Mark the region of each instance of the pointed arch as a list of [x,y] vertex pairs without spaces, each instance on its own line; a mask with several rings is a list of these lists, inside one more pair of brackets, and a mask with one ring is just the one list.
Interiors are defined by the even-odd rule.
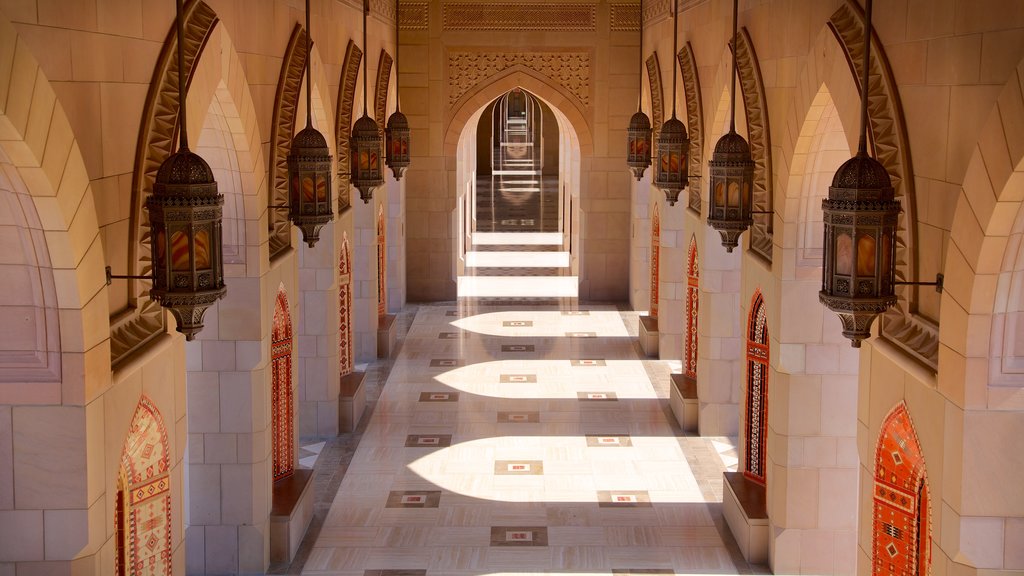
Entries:
[[750,230],[750,249],[764,258],[770,263],[772,259],[773,239],[773,192],[772,157],[768,111],[768,104],[765,96],[763,80],[755,50],[747,28],[743,26],[737,38],[736,55],[736,73],[744,104],[750,152],[755,164],[752,198],[752,207],[755,212],[767,212],[753,215],[753,224]]
[[375,120],[378,126],[380,133],[384,133],[387,117],[387,105],[389,92],[391,72],[393,61],[392,57],[382,48],[378,63],[374,106]]
[[653,52],[650,57],[646,60],[646,64],[651,96],[651,122],[653,131],[652,134],[652,142],[656,144],[664,118],[664,99],[661,75],[660,65],[657,52]]
[[695,235],[691,235],[687,256],[687,281],[686,304],[685,309],[686,313],[683,360],[683,374],[696,380],[697,374],[698,330],[699,294],[699,265],[697,244]]
[[[306,54],[306,31],[301,25],[295,24],[285,53],[277,87],[271,131],[270,152],[270,183],[269,206],[279,206],[288,204],[287,157],[290,152],[296,119],[299,109],[299,98],[302,87],[302,80],[307,69]],[[290,224],[286,213],[282,210],[269,209],[268,214],[268,223],[270,235],[270,252],[271,258],[290,246],[291,236]]]
[[341,70],[341,76],[339,82],[339,93],[337,101],[336,126],[336,148],[338,159],[336,174],[338,182],[338,213],[340,214],[351,205],[350,179],[351,175],[351,158],[350,143],[354,105],[358,76],[362,61],[362,50],[350,39],[347,46]]
[[752,299],[748,318],[746,351],[747,365],[744,429],[745,475],[760,484],[765,484],[765,478],[769,357],[769,346],[766,308],[761,290],[757,289]]
[[660,203],[655,202],[651,224],[650,272],[650,301],[648,314],[651,318],[656,320],[658,316],[660,281]]
[[272,363],[271,412],[273,481],[284,478],[294,473],[294,410],[293,359],[292,324],[287,294],[283,285],[278,289],[273,318],[271,359]]
[[[703,172],[704,127],[702,97],[697,66],[691,44],[687,42],[677,55],[685,99],[688,135],[690,140],[689,153],[689,173],[691,178],[695,178]],[[699,216],[701,209],[701,188],[698,181],[689,187],[689,194],[688,207]]]
[[[128,260],[124,269],[131,275],[149,276],[151,272],[151,239],[148,213],[143,207],[155,181],[157,170],[174,149],[178,126],[179,99],[178,94],[177,34],[176,27],[172,25],[159,56],[146,100],[140,127],[132,180]],[[166,330],[165,315],[160,305],[149,298],[150,280],[128,280],[127,314],[122,314],[123,310],[110,310],[117,321],[111,321],[111,361],[115,367],[131,354]],[[197,64],[209,38],[218,22],[217,14],[201,0],[193,0],[184,7],[184,61],[187,83],[191,82]],[[114,272],[119,274],[118,267],[114,265]]]
[[339,366],[340,376],[346,376],[354,371],[352,316],[352,306],[353,296],[352,292],[351,253],[347,232],[343,232],[339,268]]
[[926,470],[921,447],[906,405],[902,400],[888,415],[883,422],[876,447],[873,510],[872,547],[872,575],[927,576],[930,565],[930,519]]
[[172,573],[172,547],[170,456],[166,429],[161,414],[149,398],[143,395],[139,401],[131,421],[121,454],[115,509],[116,558],[117,574],[131,576],[168,575]]
[[377,297],[378,295],[377,308],[378,318],[383,319],[387,312],[386,270],[387,258],[386,233],[386,221],[384,213],[384,207],[381,203],[378,208],[378,212],[376,225],[377,239]]

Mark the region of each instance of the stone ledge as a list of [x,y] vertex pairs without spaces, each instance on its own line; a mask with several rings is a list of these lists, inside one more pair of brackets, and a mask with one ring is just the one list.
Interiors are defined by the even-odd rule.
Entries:
[[687,432],[698,432],[698,421],[699,405],[697,393],[696,379],[683,374],[671,374],[670,399],[670,407],[680,427]]
[[339,432],[351,432],[355,430],[361,420],[366,407],[365,376],[365,372],[353,372],[340,378],[340,390],[338,404]]
[[659,338],[658,319],[642,314],[639,318],[639,339],[641,348],[646,355],[650,357],[658,357],[659,353]]
[[379,319],[377,334],[377,358],[390,358],[394,351],[396,342],[396,316],[392,314],[387,314]]
[[273,483],[272,492],[272,507],[270,517],[270,561],[275,563],[292,561],[312,518],[314,494],[312,479],[313,470],[305,469],[297,469],[291,475]]
[[768,519],[766,511],[766,499],[765,486],[752,481],[740,472],[723,472],[723,512],[730,529],[744,557],[749,563],[766,564],[768,560]]

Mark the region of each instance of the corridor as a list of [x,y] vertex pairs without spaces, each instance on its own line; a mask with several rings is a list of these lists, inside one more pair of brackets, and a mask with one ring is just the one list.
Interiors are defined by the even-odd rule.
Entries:
[[723,526],[720,508],[722,470],[736,465],[735,450],[726,439],[683,437],[671,419],[666,400],[668,363],[640,360],[626,326],[635,326],[635,314],[607,306],[514,306],[471,306],[465,304],[422,306],[418,310],[302,573],[347,575],[622,574],[750,573]]

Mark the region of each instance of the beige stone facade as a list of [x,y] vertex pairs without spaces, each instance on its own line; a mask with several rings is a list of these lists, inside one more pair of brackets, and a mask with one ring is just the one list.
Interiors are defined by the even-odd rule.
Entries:
[[[0,0],[0,421],[0,574],[116,574],[117,496],[130,425],[143,398],[159,412],[166,436],[170,526],[165,560],[174,573],[264,573],[269,565],[272,497],[271,333],[278,290],[287,292],[293,326],[294,436],[331,438],[339,433],[339,263],[344,238],[351,248],[352,315],[347,322],[356,365],[377,357],[378,321],[378,213],[386,217],[386,312],[398,312],[409,302],[456,301],[475,172],[476,126],[486,105],[511,89],[524,88],[548,105],[559,123],[563,230],[581,300],[650,308],[651,215],[659,213],[659,359],[679,362],[686,346],[687,252],[695,237],[700,266],[697,378],[700,435],[736,437],[744,455],[749,307],[756,291],[764,296],[770,349],[765,459],[769,569],[778,574],[871,574],[873,565],[876,452],[885,419],[902,401],[914,425],[926,468],[931,574],[1024,574],[1024,363],[1024,283],[1024,211],[1024,4],[1018,0],[876,0],[869,95],[871,145],[893,178],[903,207],[896,255],[899,280],[928,281],[944,273],[944,289],[900,287],[898,307],[881,318],[859,352],[842,337],[838,320],[818,302],[822,262],[820,203],[836,169],[857,150],[863,11],[855,0],[741,0],[737,130],[753,144],[763,215],[730,254],[706,222],[707,159],[728,126],[731,5],[727,0],[679,0],[679,56],[673,55],[671,1],[647,0],[642,19],[633,0],[568,0],[560,2],[401,0],[401,30],[396,39],[394,3],[370,0],[367,46],[362,46],[360,1],[312,0],[312,116],[335,158],[336,216],[313,249],[275,211],[284,148],[306,119],[305,85],[285,86],[306,73],[306,62],[289,60],[288,44],[305,17],[301,1],[189,0],[187,126],[193,148],[210,163],[225,199],[224,242],[228,296],[207,312],[205,330],[191,343],[174,331],[174,319],[149,300],[147,282],[104,279],[107,265],[115,275],[148,273],[148,224],[143,204],[157,166],[173,150],[177,119],[174,0]],[[348,130],[337,118],[357,119],[364,109],[362,65],[351,101],[345,97],[345,59],[350,40],[367,55],[370,115],[377,97],[388,115],[396,109],[395,74],[377,84],[381,50],[399,58],[401,108],[412,126],[412,165],[399,182],[390,173],[367,205],[348,184]],[[648,173],[636,182],[625,167],[626,127],[639,99],[645,112],[673,113],[702,135],[696,200],[669,206]],[[654,53],[661,81],[640,66]]]

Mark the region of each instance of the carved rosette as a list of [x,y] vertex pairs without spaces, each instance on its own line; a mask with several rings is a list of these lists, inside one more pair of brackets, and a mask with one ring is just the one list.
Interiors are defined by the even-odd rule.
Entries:
[[442,7],[442,26],[445,31],[473,30],[496,31],[596,31],[596,3],[531,3],[527,4],[476,2],[445,2]]
[[[908,137],[897,86],[878,35],[873,32],[868,89],[869,129],[868,134],[876,157],[889,173],[896,198],[901,201],[902,209],[898,219],[895,241],[896,247],[895,274],[897,282],[908,281],[916,272],[913,248],[915,238],[916,206]],[[916,289],[912,287],[897,288],[898,303],[880,317],[880,334],[909,354],[937,370],[938,352],[938,327],[936,323],[913,313]],[[845,53],[853,75],[859,87],[862,76],[864,14],[860,8],[845,2],[830,18],[829,25]]]
[[375,120],[377,124],[382,138],[385,130],[387,117],[387,104],[393,58],[382,48],[378,63],[374,107]]
[[429,2],[406,2],[402,1],[399,7],[400,17],[400,26],[401,30],[427,30],[429,25]]
[[350,182],[351,178],[351,158],[350,143],[354,103],[359,70],[362,59],[362,51],[353,41],[349,40],[342,66],[339,84],[339,96],[337,100],[336,127],[335,131],[337,140],[336,150],[338,158],[336,178],[338,182],[338,214],[350,206],[351,202]]
[[503,71],[516,66],[522,66],[535,71],[551,79],[561,85],[585,107],[590,105],[591,54],[587,52],[500,52],[452,51],[448,54],[448,102],[451,107],[463,96],[480,83]]
[[639,31],[641,26],[640,15],[640,8],[638,3],[612,3],[610,6],[610,27],[612,31]]
[[[156,64],[142,116],[134,166],[131,196],[130,250],[126,269],[133,275],[150,276],[152,272],[150,227],[148,213],[144,208],[146,200],[152,191],[157,171],[163,162],[176,148],[176,141],[179,104],[178,91],[177,36],[176,27],[172,24]],[[150,280],[128,280],[129,308],[114,315],[111,319],[111,364],[115,367],[152,339],[165,331],[165,318],[161,306],[149,298]],[[204,48],[218,21],[216,13],[201,0],[193,0],[184,6],[184,58],[185,72],[190,79]]]
[[[288,179],[287,158],[290,153],[303,78],[306,68],[306,34],[304,28],[297,24],[294,28],[285,53],[276,95],[272,125],[270,153],[270,181],[269,206],[282,206],[288,204]],[[272,208],[268,212],[269,232],[269,250],[272,257],[290,245],[291,235],[290,224],[286,211]]]
[[659,133],[664,122],[663,99],[663,90],[661,80],[660,67],[657,52],[654,52],[646,61],[646,66],[648,74],[651,94],[651,104],[652,142],[657,143]]
[[[749,144],[752,158],[755,164],[754,175],[754,187],[752,193],[752,210],[771,212],[773,208],[773,184],[771,150],[767,105],[762,77],[754,48],[747,29],[743,27],[738,36],[738,48],[736,52],[738,79],[742,94],[746,117]],[[772,238],[773,216],[770,212],[766,214],[753,214],[753,224],[750,229],[750,241],[752,250],[771,262],[772,258]]]
[[704,132],[701,93],[697,68],[691,44],[687,42],[677,56],[680,68],[686,104],[687,125],[690,140],[689,157],[689,173],[691,180],[689,191],[688,206],[699,215],[701,210],[701,187],[696,179],[702,172],[703,166],[703,161],[702,157]]

